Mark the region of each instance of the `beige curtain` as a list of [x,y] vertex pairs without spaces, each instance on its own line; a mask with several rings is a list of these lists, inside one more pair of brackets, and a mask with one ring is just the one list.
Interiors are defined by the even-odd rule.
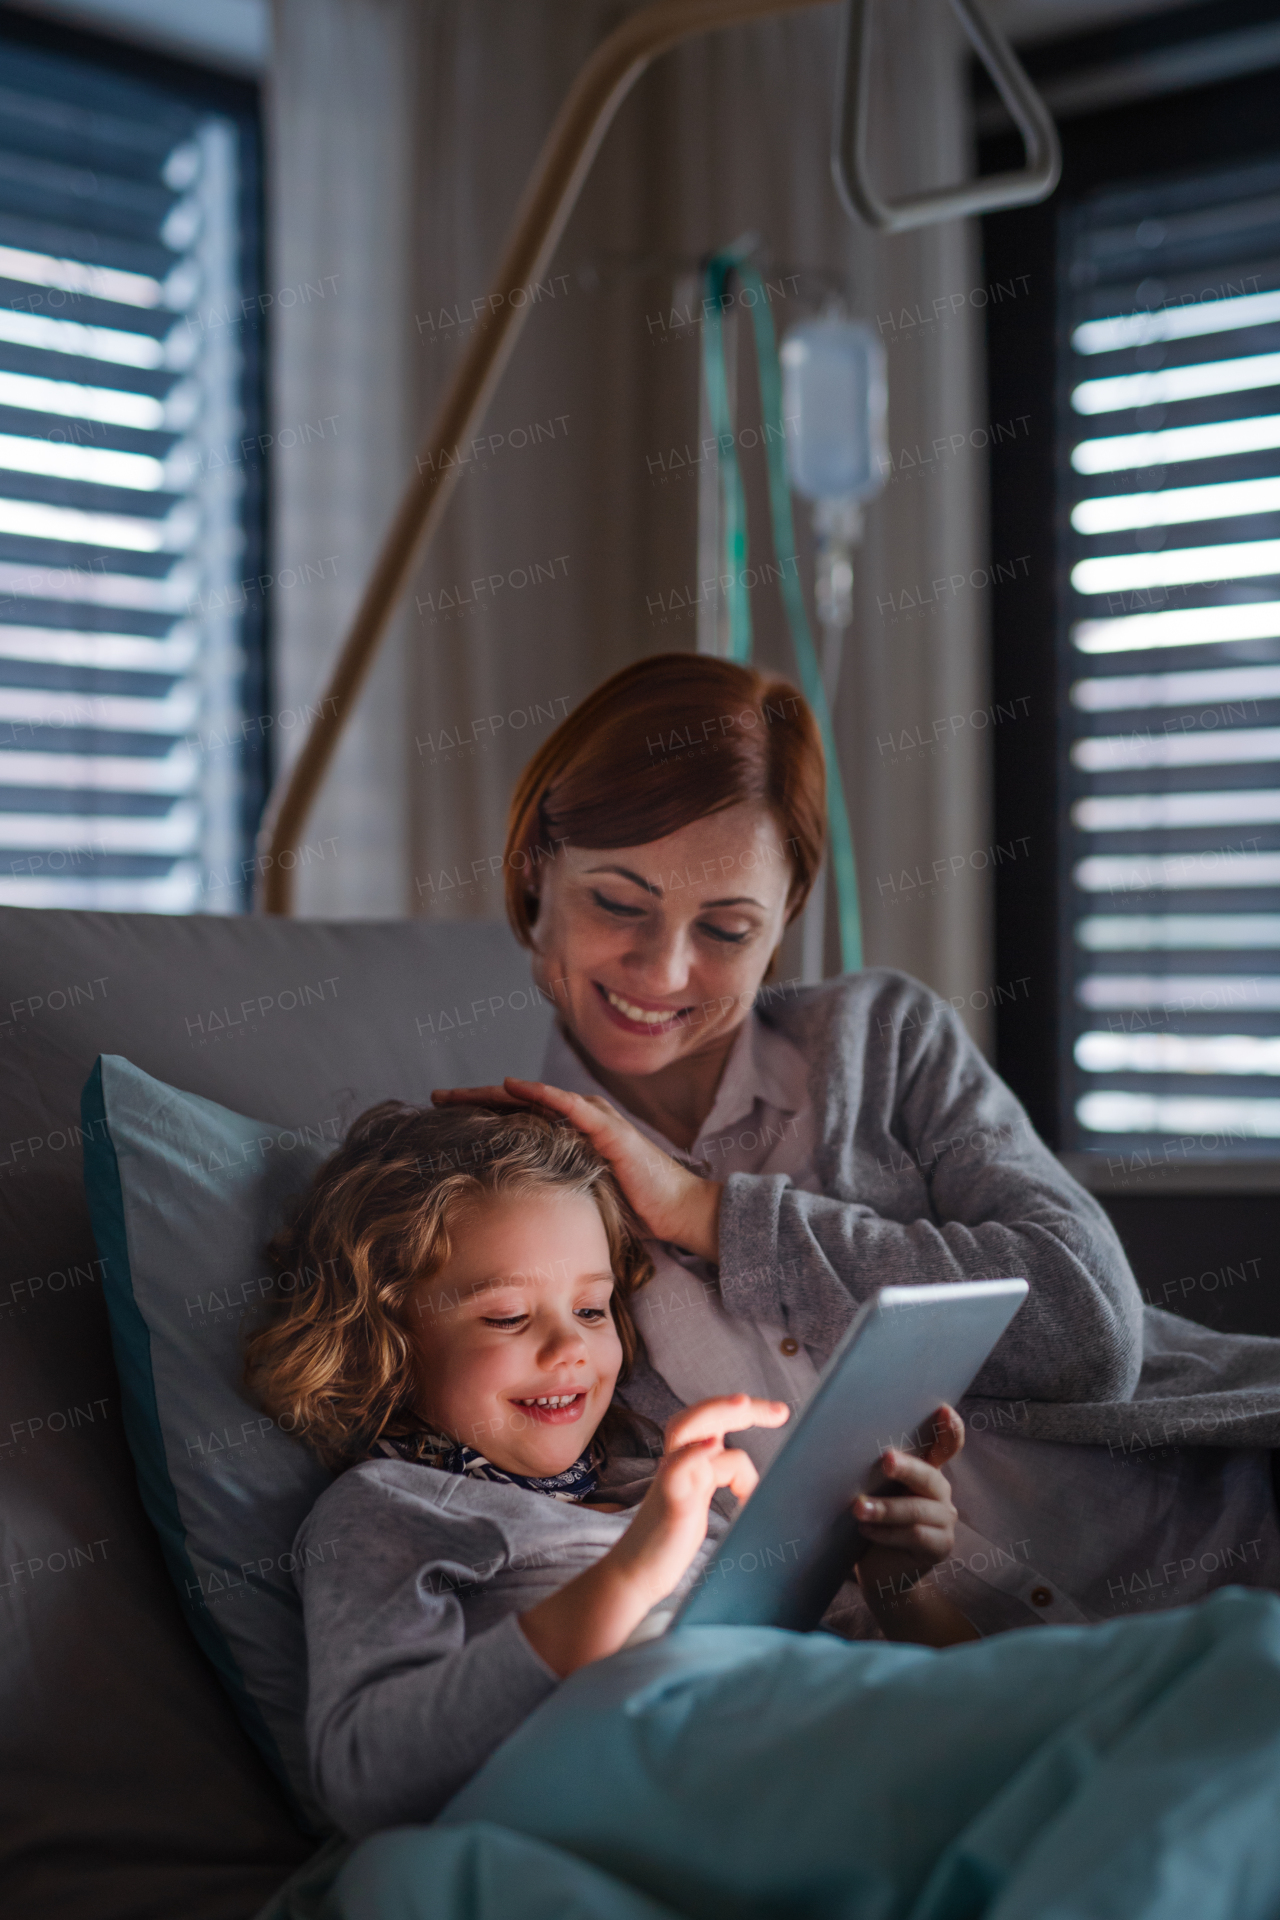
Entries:
[[[411,50],[420,9],[412,0],[293,0],[277,7],[268,117],[269,290],[271,294],[271,585],[268,602],[273,663],[272,735],[286,762],[298,748],[307,714],[321,699],[325,679],[413,459],[418,420],[408,326],[416,292],[409,237],[417,193],[410,133],[419,110]],[[388,636],[308,827],[298,869],[296,911],[305,916],[397,917],[409,911],[411,727],[407,726],[406,620],[402,614]]]
[[[682,605],[697,577],[697,474],[671,457],[697,439],[699,329],[682,320],[680,274],[707,249],[754,230],[784,283],[774,320],[799,318],[818,269],[837,276],[889,348],[892,478],[869,511],[836,721],[860,865],[868,963],[905,968],[960,1001],[979,1039],[991,980],[987,685],[980,262],[970,224],[885,239],[849,222],[838,203],[828,167],[838,7],[695,41],[657,64],[642,80],[609,135],[476,446],[458,450],[467,472],[307,838],[338,845],[300,873],[302,911],[498,917],[506,796],[527,753],[594,683],[640,655],[696,645],[696,613]],[[282,282],[342,267],[342,299],[280,312],[275,337],[278,418],[340,410],[341,440],[276,462],[278,555],[322,545],[340,555],[335,579],[308,595],[276,596],[281,685],[291,702],[313,697],[420,431],[460,351],[522,181],[576,66],[622,10],[598,0],[279,0],[274,122],[276,265]],[[969,167],[961,51],[942,0],[896,0],[876,11],[883,39],[876,163],[891,190],[960,177]],[[754,610],[760,660],[794,672],[779,602],[761,591]],[[755,543],[768,540],[761,473],[744,454]]]

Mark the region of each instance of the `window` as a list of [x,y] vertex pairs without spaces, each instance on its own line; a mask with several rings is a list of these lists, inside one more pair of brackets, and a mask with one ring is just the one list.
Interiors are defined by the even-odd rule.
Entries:
[[0,89],[0,903],[176,912],[238,910],[246,903],[245,861],[266,775],[244,714],[259,711],[263,645],[261,611],[240,583],[259,574],[262,473],[249,456],[258,444],[260,341],[256,317],[256,275],[258,146],[253,90],[168,63],[130,64],[118,49],[5,21]]
[[1168,1136],[1218,1137],[1238,1153],[1280,1138],[1280,370],[1280,163],[1186,179],[1157,191],[1095,194],[1062,216],[1064,390],[1059,428],[1070,555],[1065,587],[1071,883],[1070,936],[1071,1110],[1080,1146]]
[[1240,24],[1199,7],[1134,27],[1120,60],[1099,41],[1040,51],[1028,64],[1064,105],[1064,184],[1046,207],[987,220],[987,280],[1023,290],[988,314],[993,419],[1020,417],[1023,441],[992,456],[995,550],[1026,553],[1028,582],[995,607],[997,700],[1023,695],[1033,715],[1021,738],[997,741],[997,835],[1031,832],[1035,872],[1000,877],[1000,972],[1023,977],[1026,1008],[1003,1023],[999,1062],[1054,1145],[1112,1168],[1280,1156],[1280,146],[1273,115],[1275,72],[1186,89],[1214,60],[1181,57],[1169,37]]

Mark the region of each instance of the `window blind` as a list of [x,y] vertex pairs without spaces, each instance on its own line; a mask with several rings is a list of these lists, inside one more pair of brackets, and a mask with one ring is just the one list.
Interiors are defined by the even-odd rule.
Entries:
[[0,903],[168,911],[236,911],[244,904],[246,833],[256,779],[242,721],[257,625],[246,591],[246,526],[254,489],[245,482],[251,345],[241,301],[247,126],[177,88],[38,47],[0,42],[0,621]]
[[1124,1160],[1252,1158],[1280,1154],[1280,160],[1092,195],[1064,213],[1061,228],[1060,470],[1066,795],[1064,1007],[1068,1042],[1066,1143]]

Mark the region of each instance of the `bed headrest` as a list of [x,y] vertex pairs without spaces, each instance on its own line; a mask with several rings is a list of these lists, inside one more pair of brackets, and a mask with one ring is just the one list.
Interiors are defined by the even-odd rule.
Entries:
[[[425,1103],[432,1087],[537,1073],[552,1014],[530,981],[529,960],[502,923],[330,922],[208,916],[176,917],[0,908],[0,1320],[0,1458],[6,1462],[7,1524],[0,1593],[9,1620],[0,1661],[2,1763],[11,1787],[0,1833],[0,1880],[26,1889],[31,1913],[57,1910],[68,1920],[161,1909],[200,1917],[253,1911],[309,1849],[182,1622],[139,1498],[123,1434],[97,1260],[82,1185],[81,1089],[99,1053],[121,1054],[155,1078],[282,1126],[311,1111],[335,1133],[366,1106],[389,1095]],[[74,1889],[66,1882],[66,1860],[77,1861]]]

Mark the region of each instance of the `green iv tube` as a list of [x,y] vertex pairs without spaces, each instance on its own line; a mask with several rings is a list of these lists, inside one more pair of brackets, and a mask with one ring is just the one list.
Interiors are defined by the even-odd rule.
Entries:
[[748,549],[745,496],[737,457],[733,410],[728,390],[723,336],[722,299],[729,274],[738,264],[737,254],[728,250],[712,257],[705,267],[706,298],[703,337],[704,378],[712,427],[719,451],[720,507],[723,530],[724,571],[728,578],[726,596],[729,618],[729,658],[741,664],[750,663],[753,647],[751,612],[746,585]]
[[725,572],[729,573],[730,657],[747,664],[752,656],[751,612],[743,583],[747,558],[745,498],[738,461],[724,366],[721,299],[730,271],[736,271],[744,291],[753,294],[751,309],[756,345],[773,536],[783,599],[803,690],[819,727],[826,762],[827,808],[843,971],[858,971],[863,966],[860,910],[854,847],[832,721],[800,582],[783,435],[781,376],[775,334],[763,280],[734,250],[713,256],[706,268],[707,300],[703,353],[710,414],[720,453],[721,495],[725,532]]

